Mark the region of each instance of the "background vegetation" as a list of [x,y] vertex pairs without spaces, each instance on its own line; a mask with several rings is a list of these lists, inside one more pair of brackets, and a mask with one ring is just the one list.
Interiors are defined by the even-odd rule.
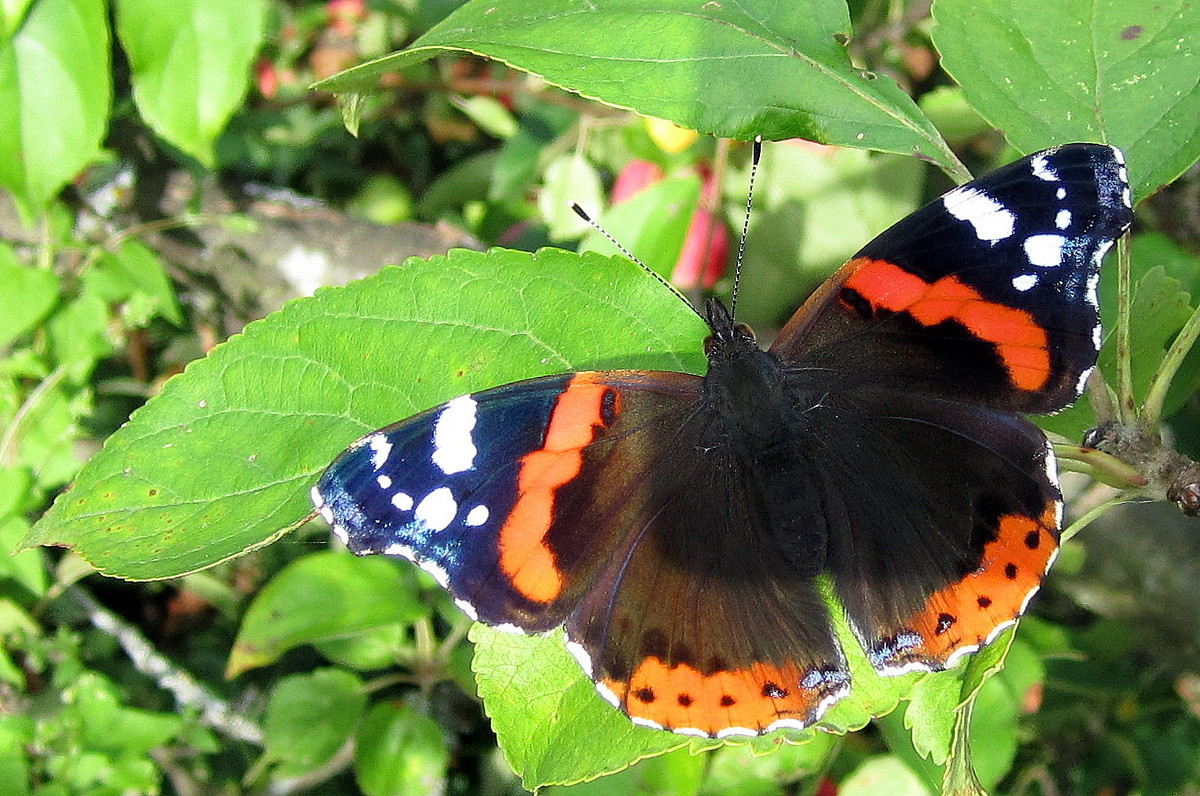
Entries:
[[[1170,477],[1136,489],[1132,470],[1078,452],[1077,464],[1123,489],[1072,481],[1071,516],[1102,515],[1065,548],[1032,617],[962,670],[928,678],[858,679],[855,697],[829,715],[830,732],[723,745],[637,729],[602,703],[555,639],[516,639],[473,628],[429,578],[406,564],[331,551],[321,523],[299,527],[316,474],[356,435],[472,389],[576,367],[702,368],[702,327],[688,310],[564,210],[569,199],[597,212],[616,237],[692,296],[729,290],[728,253],[744,216],[748,147],[729,138],[797,139],[767,146],[751,225],[739,314],[768,337],[817,283],[876,232],[964,177],[1067,139],[1110,141],[1125,149],[1139,206],[1127,285],[1110,259],[1103,288],[1107,329],[1124,299],[1128,336],[1110,335],[1100,364],[1112,387],[1045,423],[1073,442],[1100,419],[1159,432],[1184,454],[1200,452],[1200,360],[1190,356],[1200,248],[1200,11],[1187,2],[971,3],[966,0],[707,4],[657,0],[460,3],[453,0],[282,2],[275,0],[21,0],[0,5],[0,542],[15,555],[0,557],[0,791],[13,794],[518,793],[541,785],[590,793],[917,794],[972,787],[954,706],[974,696],[970,736],[978,779],[998,793],[1192,793],[1200,791],[1200,578],[1195,527],[1164,501],[1100,511],[1128,497],[1163,498]],[[430,257],[309,299],[283,302],[415,255]]]

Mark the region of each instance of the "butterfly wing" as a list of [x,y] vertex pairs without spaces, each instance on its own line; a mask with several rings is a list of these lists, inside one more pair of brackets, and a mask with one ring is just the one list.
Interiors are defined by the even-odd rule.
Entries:
[[1132,221],[1129,192],[1120,151],[1106,146],[1076,143],[1027,157],[949,193],[905,219],[868,244],[800,309],[770,349],[786,363],[794,395],[827,391],[810,416],[813,429],[831,448],[822,465],[830,468],[822,499],[833,526],[828,564],[838,594],[875,667],[884,673],[943,668],[988,640],[1022,613],[1056,552],[1061,509],[1053,456],[1041,432],[1014,412],[1053,412],[1077,398],[1096,359],[1100,338],[1096,293],[1101,258]]
[[574,516],[567,527],[558,518],[560,490],[577,478],[583,465],[583,453],[599,433],[615,424],[654,424],[653,415],[673,408],[691,392],[697,377],[680,374],[658,380],[659,391],[646,394],[632,413],[619,412],[619,393],[593,372],[531,379],[461,397],[359,439],[332,463],[313,490],[313,501],[337,535],[354,553],[400,555],[430,571],[470,616],[492,625],[539,633],[560,626],[599,565],[618,540],[595,530],[583,516]]
[[807,727],[848,690],[848,677],[824,601],[814,585],[816,571],[801,552],[790,556],[774,548],[764,515],[751,504],[753,487],[721,450],[700,444],[713,415],[703,409],[701,378],[670,372],[606,372],[535,379],[468,395],[361,438],[330,466],[314,489],[313,500],[339,537],[357,554],[382,553],[407,557],[435,575],[468,614],[491,625],[538,633],[565,623],[570,647],[605,697],[641,724],[701,735],[757,734],[773,727]]
[[857,371],[873,381],[893,384],[900,390],[1025,412],[1054,412],[1077,398],[1095,362],[1101,340],[1096,292],[1101,258],[1132,221],[1129,189],[1121,152],[1111,146],[1071,144],[1026,157],[950,192],[894,225],[867,245],[810,298],[783,329],[771,349],[787,361],[802,359],[807,367]]

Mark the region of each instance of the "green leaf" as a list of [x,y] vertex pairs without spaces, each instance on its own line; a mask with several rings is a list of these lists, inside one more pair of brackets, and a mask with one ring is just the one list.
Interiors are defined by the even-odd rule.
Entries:
[[450,757],[441,729],[431,718],[416,713],[402,703],[380,703],[370,709],[359,732],[355,760],[356,779],[366,796],[421,796],[444,792]]
[[538,195],[538,209],[549,226],[549,235],[552,240],[559,241],[577,238],[592,228],[572,210],[571,205],[575,201],[582,207],[597,207],[603,202],[603,192],[599,176],[595,168],[578,153],[567,153],[553,160],[546,168],[543,180],[545,185]]
[[[608,209],[599,219],[601,226],[650,267],[665,277],[669,277],[678,261],[692,216],[699,202],[701,185],[699,178],[694,175],[664,179],[644,189],[627,200]],[[618,252],[614,244],[598,231],[593,230],[580,242],[579,250],[611,254]]]
[[976,699],[970,731],[973,762],[980,781],[985,787],[994,788],[1009,771],[1016,756],[1018,745],[1018,723],[1022,715],[1028,711],[1029,694],[1042,684],[1045,678],[1044,667],[1036,652],[1018,639],[1014,641],[1005,659],[1004,668],[984,683]]
[[285,567],[256,596],[246,613],[229,659],[226,676],[232,677],[248,669],[268,664],[296,645],[349,636],[364,631],[400,623],[410,623],[428,614],[429,610],[405,585],[403,574],[396,563],[386,558],[356,558],[345,552],[323,551],[306,556]]
[[400,623],[364,631],[352,636],[319,641],[315,645],[319,652],[328,659],[343,666],[363,671],[379,670],[394,666],[401,655],[412,647],[410,639],[410,625]]
[[919,754],[939,765],[945,764],[951,753],[954,733],[960,706],[972,699],[989,679],[1001,669],[1014,635],[1014,629],[1010,628],[982,650],[968,657],[966,663],[954,669],[925,676],[912,690],[910,703],[905,714],[905,726],[911,728],[913,745]]
[[154,315],[161,316],[177,326],[182,326],[183,319],[172,285],[161,260],[155,252],[138,240],[130,239],[123,242],[115,252],[104,254],[95,265],[83,274],[83,284],[85,292],[93,292],[113,305],[134,302],[139,299],[148,310],[145,315],[131,317],[129,311],[125,312],[127,323],[134,327],[144,327]]
[[6,38],[14,34],[18,29],[34,0],[4,0],[0,5],[0,37]]
[[[1135,396],[1144,397],[1149,383],[1162,360],[1167,347],[1192,314],[1191,298],[1177,279],[1167,275],[1165,268],[1155,265],[1134,283],[1130,317],[1130,362]],[[1116,337],[1110,331],[1101,352],[1098,364],[1103,373],[1116,374]],[[1115,303],[1115,286],[1113,286],[1113,300]]]
[[570,784],[623,769],[642,758],[688,746],[696,748],[721,745],[634,725],[627,717],[603,700],[565,647],[561,632],[543,637],[521,637],[476,624],[471,630],[471,638],[477,645],[473,665],[479,684],[479,691],[506,759],[530,791],[549,784]]
[[489,135],[501,139],[508,139],[516,133],[518,126],[516,119],[500,100],[493,97],[479,95],[470,97],[452,97],[450,102]]
[[55,358],[60,366],[66,369],[72,382],[81,383],[86,381],[98,360],[109,355],[114,348],[107,336],[109,317],[107,304],[99,295],[84,293],[53,315],[48,324],[49,334]]
[[53,271],[21,265],[11,247],[0,242],[0,285],[5,286],[0,293],[0,350],[4,350],[18,338],[30,331],[49,313],[57,301],[59,290],[59,279]]
[[932,34],[944,67],[960,84],[971,103],[990,123],[1003,130],[1011,143],[1025,153],[1069,141],[1095,141],[1116,144],[1126,152],[1134,197],[1140,200],[1179,175],[1200,157],[1200,36],[1200,11],[1192,0],[1092,0],[1052,3],[1041,0],[1006,0],[981,4],[975,0],[937,0],[933,11],[937,24]]
[[49,585],[46,565],[41,551],[33,550],[24,550],[18,553],[10,554],[29,531],[29,521],[19,516],[11,516],[0,520],[0,580],[10,579],[21,585],[33,595],[40,597],[44,595]]
[[35,743],[35,723],[27,716],[0,715],[0,783],[4,783],[5,793],[9,796],[24,796],[30,793],[30,768],[27,750]]
[[799,137],[835,144],[923,156],[951,170],[958,164],[935,129],[891,78],[855,69],[844,44],[852,31],[844,0],[806,0],[786,3],[758,0],[736,3],[695,3],[684,0],[544,0],[535,4],[523,0],[475,0],[463,6],[405,50],[322,80],[317,87],[339,93],[373,87],[378,77],[449,50],[469,52],[494,58],[588,97],[714,135],[749,140],[760,133],[766,140]]
[[101,675],[91,672],[83,672],[64,692],[63,699],[82,721],[80,740],[88,749],[131,754],[145,754],[151,749],[167,742],[180,732],[183,722],[180,716],[127,707],[121,704],[115,686]]
[[112,91],[109,60],[110,46],[105,3],[101,0],[41,0],[33,5],[15,36],[0,38],[0,132],[0,182],[33,209],[38,209],[96,157],[106,128]]
[[[707,756],[693,754],[685,747],[655,757],[642,760],[630,768],[616,774],[569,786],[552,786],[537,792],[546,796],[629,796],[634,793],[657,796],[694,796],[699,793],[702,785],[708,786],[707,765]],[[748,793],[743,783],[736,792],[741,796]]]
[[705,779],[703,792],[707,794],[734,793],[760,794],[774,796],[783,796],[784,791],[775,783],[786,783],[824,772],[841,747],[841,741],[837,736],[817,731],[806,742],[798,744],[790,743],[782,744],[768,754],[761,754],[751,747],[742,745],[727,745],[713,751],[708,757],[709,763]]
[[703,372],[705,325],[676,295],[628,261],[549,250],[533,254],[495,250],[486,254],[462,251],[428,261],[415,260],[344,288],[325,289],[253,325],[172,380],[108,441],[27,537],[26,544],[67,544],[104,573],[129,578],[164,578],[190,573],[267,543],[312,510],[308,494],[320,471],[350,442],[367,432],[461,394],[523,378],[572,370],[624,367]]
[[263,726],[267,760],[278,761],[274,776],[278,778],[297,777],[315,770],[329,761],[345,744],[357,727],[367,703],[367,697],[360,678],[341,669],[325,668],[283,678],[274,686],[267,707]]
[[[1130,312],[1130,359],[1135,399],[1145,398],[1149,383],[1163,360],[1166,349],[1192,314],[1192,300],[1177,278],[1168,274],[1164,266],[1155,264],[1164,261],[1157,256],[1162,249],[1154,247],[1133,261],[1133,294]],[[1073,406],[1055,415],[1035,417],[1039,426],[1073,440],[1080,439],[1084,431],[1095,425],[1095,414],[1086,395]],[[1195,355],[1178,375],[1179,389],[1173,389],[1167,411],[1168,415],[1189,399],[1191,391],[1186,388],[1200,377],[1200,355]],[[1117,271],[1115,267],[1102,270],[1099,294],[1103,318],[1115,318],[1117,301]],[[1117,339],[1114,326],[1106,326],[1104,343],[1098,359],[1098,369],[1107,379],[1114,380],[1117,372]]]
[[210,168],[214,163],[213,144],[249,87],[251,63],[262,43],[264,34],[265,4],[262,0],[117,0],[117,32],[131,65],[134,97],[143,118],[164,139]]
[[932,796],[932,792],[926,788],[919,778],[896,755],[876,755],[869,758],[844,780],[839,785],[837,789],[838,796]]

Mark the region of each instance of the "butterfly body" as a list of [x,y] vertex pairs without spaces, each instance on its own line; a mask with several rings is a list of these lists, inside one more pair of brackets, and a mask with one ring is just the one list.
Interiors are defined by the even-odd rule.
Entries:
[[1062,508],[1052,452],[1043,434],[1018,412],[1058,410],[1076,397],[1100,347],[1095,291],[1100,259],[1132,219],[1123,163],[1115,148],[1078,144],[1038,153],[946,195],[872,241],[807,301],[765,352],[716,299],[708,302],[705,376],[659,371],[594,371],[538,378],[463,396],[360,439],[330,466],[314,490],[314,503],[354,553],[403,555],[433,573],[472,618],[507,629],[536,634],[564,625],[569,647],[602,696],[640,724],[703,736],[750,735],[813,724],[852,687],[847,659],[835,634],[826,593],[832,593],[873,668],[886,675],[943,669],[985,644],[1023,613],[1057,551]]

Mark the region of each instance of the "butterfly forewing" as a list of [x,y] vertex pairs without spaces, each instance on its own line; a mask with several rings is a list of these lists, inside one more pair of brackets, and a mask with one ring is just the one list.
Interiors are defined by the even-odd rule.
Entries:
[[1026,412],[1054,412],[1077,398],[1097,356],[1101,340],[1096,293],[1101,259],[1132,221],[1128,183],[1120,150],[1103,145],[1073,144],[1029,156],[952,191],[894,225],[860,250],[789,322],[770,349],[785,359],[816,368],[827,367],[903,390]]

